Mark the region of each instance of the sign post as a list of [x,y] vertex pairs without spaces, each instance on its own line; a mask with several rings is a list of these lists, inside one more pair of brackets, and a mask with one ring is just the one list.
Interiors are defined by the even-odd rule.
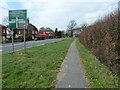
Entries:
[[26,53],[26,32],[24,28],[24,49]]
[[11,32],[12,38],[12,42],[13,54],[14,52],[14,39],[13,32],[13,28]]
[[[25,36],[25,31],[27,28],[27,10],[9,10],[9,28],[12,29],[12,33],[13,31],[13,29],[23,29],[24,31],[24,47],[26,53],[26,40],[25,42],[26,36],[25,38],[26,34]],[[12,39],[13,53],[14,51],[14,38],[12,34]]]

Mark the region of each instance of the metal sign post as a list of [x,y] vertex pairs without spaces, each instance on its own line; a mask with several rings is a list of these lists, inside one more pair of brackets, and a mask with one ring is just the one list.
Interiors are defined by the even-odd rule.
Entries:
[[11,33],[12,35],[12,42],[13,54],[14,52],[14,39],[13,32],[13,28]]
[[[18,29],[16,30],[21,29],[25,30],[24,31],[24,48],[26,53],[26,39],[25,41],[26,37],[25,29],[27,29],[27,10],[9,10],[9,28],[12,29],[12,33],[13,31],[13,29]],[[14,51],[14,39],[12,34],[12,39],[13,53]]]
[[26,32],[24,28],[24,49],[26,53]]

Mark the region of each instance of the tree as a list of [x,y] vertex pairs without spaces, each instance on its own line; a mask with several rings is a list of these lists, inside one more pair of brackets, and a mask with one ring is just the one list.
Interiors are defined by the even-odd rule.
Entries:
[[55,28],[55,36],[58,36],[58,28]]
[[68,33],[66,33],[66,37],[68,37]]
[[73,28],[78,24],[74,21],[76,20],[71,20],[69,23],[68,27],[67,25],[68,30],[72,31],[71,32],[71,37],[73,37]]
[[64,30],[60,31],[62,32],[62,38],[65,37],[65,31]]
[[64,36],[64,31],[58,31],[58,36],[59,38],[63,38]]
[[87,25],[89,24],[85,23],[81,25],[81,31],[83,31],[89,26]]
[[61,38],[62,36],[62,32],[60,31],[58,31],[58,38]]

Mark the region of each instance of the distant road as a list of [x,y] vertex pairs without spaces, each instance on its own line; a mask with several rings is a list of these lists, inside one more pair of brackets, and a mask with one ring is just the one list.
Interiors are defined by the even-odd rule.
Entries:
[[[63,40],[63,38],[61,39],[49,39],[36,41],[27,41],[26,44],[26,48],[31,48],[31,47],[43,45],[49,43],[56,42],[62,40]],[[12,43],[8,43],[10,44],[4,44],[0,45],[0,54],[12,52],[13,48],[12,50]],[[18,43],[14,43],[14,50],[17,51],[24,49],[24,42],[20,42]]]

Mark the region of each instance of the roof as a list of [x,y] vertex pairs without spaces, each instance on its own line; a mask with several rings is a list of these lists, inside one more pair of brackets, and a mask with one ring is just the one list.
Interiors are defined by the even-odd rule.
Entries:
[[34,29],[38,31],[38,29],[32,24],[28,24],[28,29]]
[[51,28],[47,28],[41,27],[39,30],[39,32],[44,32],[42,31],[50,32],[54,32]]
[[7,27],[5,26],[1,24],[0,23],[0,27]]

